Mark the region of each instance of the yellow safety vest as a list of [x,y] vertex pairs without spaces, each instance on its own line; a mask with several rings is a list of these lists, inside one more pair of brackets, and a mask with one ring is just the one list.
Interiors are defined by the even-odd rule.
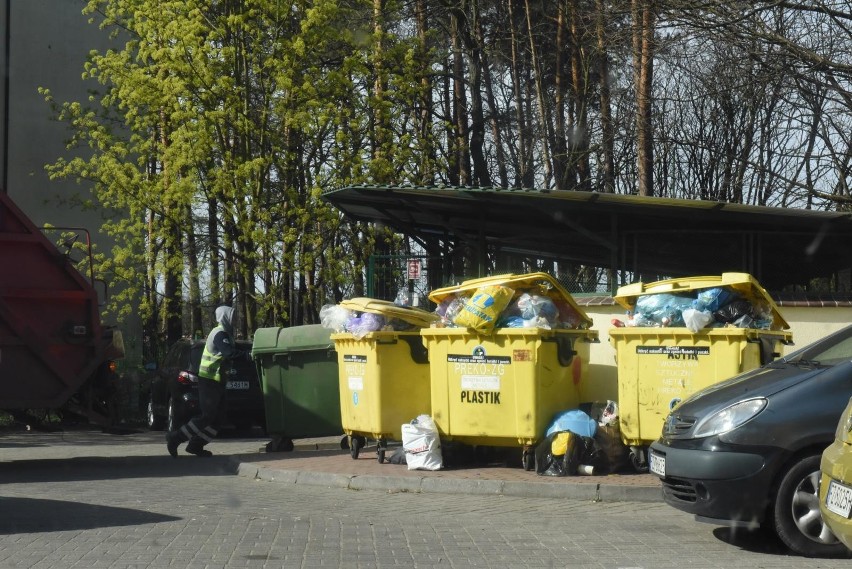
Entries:
[[[219,382],[222,380],[220,370],[222,362],[224,358],[221,353],[212,353],[207,346],[213,342],[206,342],[203,351],[199,371],[199,376]],[[224,332],[224,328],[220,325],[215,328],[208,337],[212,338],[220,332]]]

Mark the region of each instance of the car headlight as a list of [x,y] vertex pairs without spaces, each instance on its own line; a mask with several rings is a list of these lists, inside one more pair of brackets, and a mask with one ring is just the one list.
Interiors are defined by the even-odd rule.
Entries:
[[699,423],[696,427],[693,436],[697,438],[715,435],[732,430],[752,419],[766,407],[768,401],[764,398],[757,398],[742,401],[725,408],[715,413]]

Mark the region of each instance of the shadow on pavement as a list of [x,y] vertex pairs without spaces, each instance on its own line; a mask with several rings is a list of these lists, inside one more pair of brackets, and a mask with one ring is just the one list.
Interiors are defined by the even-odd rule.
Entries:
[[226,455],[203,458],[183,454],[176,459],[169,456],[89,457],[47,459],[19,460],[6,463],[0,462],[0,486],[4,483],[35,483],[56,481],[109,480],[156,477],[167,478],[185,476],[232,476],[234,473]]
[[721,541],[732,545],[749,552],[776,555],[793,555],[780,540],[775,533],[768,529],[761,528],[754,530],[748,530],[726,527],[718,527],[713,530],[714,536]]
[[0,496],[0,535],[92,529],[98,528],[147,524],[176,520],[176,517],[132,509],[35,498],[4,497]]

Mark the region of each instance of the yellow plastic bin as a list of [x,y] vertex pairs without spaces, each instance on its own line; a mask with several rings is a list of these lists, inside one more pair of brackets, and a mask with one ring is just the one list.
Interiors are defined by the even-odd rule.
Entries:
[[428,297],[438,304],[449,296],[469,294],[483,286],[502,284],[521,292],[535,290],[568,304],[580,320],[578,329],[498,328],[488,334],[477,333],[469,328],[428,328],[421,331],[429,355],[431,378],[431,398],[432,416],[443,439],[473,445],[508,447],[521,447],[524,469],[534,469],[534,446],[542,439],[555,414],[579,406],[579,387],[587,380],[590,343],[598,341],[598,332],[588,329],[592,321],[576,304],[570,294],[546,272],[523,275],[503,275],[467,281],[458,286],[434,290]]
[[790,343],[792,336],[777,306],[768,294],[752,276],[746,273],[725,273],[719,276],[694,277],[665,280],[647,284],[635,283],[619,288],[614,299],[628,310],[633,311],[640,296],[666,293],[688,298],[705,289],[723,288],[752,303],[759,304],[771,321],[770,328],[706,327],[694,332],[685,326],[662,327],[629,327],[613,328],[609,331],[610,341],[615,350],[618,370],[618,405],[622,441],[631,448],[631,459],[635,468],[641,471],[646,469],[647,446],[660,436],[665,418],[679,402],[695,392],[733,376],[768,363],[780,355],[782,344]]
[[420,335],[420,329],[437,320],[437,315],[420,309],[398,306],[390,302],[362,297],[340,302],[339,306],[360,313],[380,314],[387,319],[398,319],[414,327],[410,330],[398,331],[374,331],[358,336],[349,332],[331,334],[338,355],[340,404],[342,427],[348,437],[352,458],[357,459],[368,438],[375,439],[378,462],[384,462],[388,441],[402,441],[401,427],[419,415],[430,413],[430,399],[428,355]]

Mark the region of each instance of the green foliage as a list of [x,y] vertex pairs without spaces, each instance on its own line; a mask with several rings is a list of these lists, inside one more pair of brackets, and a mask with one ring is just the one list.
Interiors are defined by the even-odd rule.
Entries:
[[[83,12],[115,39],[115,49],[91,53],[82,77],[96,86],[87,101],[56,102],[48,90],[41,92],[58,117],[71,127],[68,149],[86,149],[58,159],[47,167],[51,178],[70,178],[91,186],[100,206],[121,213],[106,220],[102,229],[115,240],[112,251],[95,255],[95,271],[112,282],[112,311],[120,317],[138,302],[144,318],[157,318],[160,326],[184,313],[180,305],[165,301],[177,294],[195,306],[210,307],[220,299],[240,301],[250,327],[315,318],[321,305],[362,278],[363,268],[377,241],[373,229],[347,223],[319,197],[323,188],[388,179],[414,168],[416,151],[409,136],[383,136],[381,146],[372,150],[367,143],[401,117],[392,100],[372,97],[374,61],[381,60],[389,82],[406,102],[413,98],[404,75],[418,72],[411,45],[386,33],[378,51],[372,21],[372,4],[334,0],[284,2],[277,0],[90,0]],[[386,117],[380,126],[368,119],[379,112]],[[199,298],[186,298],[193,289],[201,290]],[[169,275],[177,278],[178,289],[173,291]],[[190,259],[199,267],[190,272]]]

